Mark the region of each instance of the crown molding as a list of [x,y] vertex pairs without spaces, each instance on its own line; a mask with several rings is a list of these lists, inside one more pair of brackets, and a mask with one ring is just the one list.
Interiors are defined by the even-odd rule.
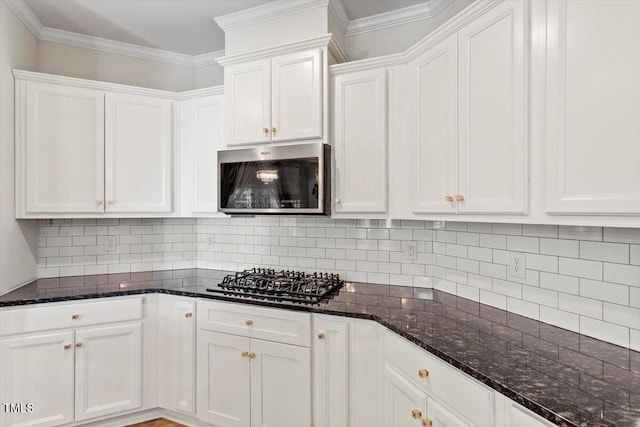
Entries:
[[216,60],[220,65],[225,66],[248,61],[272,57],[273,56],[285,54],[313,48],[325,47],[329,45],[332,35],[330,34],[317,37],[274,47],[251,52],[217,58]]
[[329,41],[329,43],[327,47],[329,52],[333,55],[334,59],[339,63],[348,62],[348,57],[342,46],[337,42],[335,38],[332,37]]
[[329,12],[334,18],[336,23],[343,35],[345,35],[347,31],[349,23],[349,19],[343,4],[341,0],[329,0]]
[[276,1],[214,18],[215,21],[224,32],[267,21],[308,10],[324,7],[328,6],[329,0],[279,0]]
[[181,101],[193,99],[207,96],[224,95],[224,85],[210,87],[181,92],[176,94],[176,99]]
[[391,27],[425,19],[432,18],[454,1],[452,0],[430,0],[423,3],[367,17],[356,19],[350,22],[346,34],[347,37],[359,34]]
[[360,60],[333,65],[329,67],[329,72],[332,76],[341,74],[380,68],[406,64],[407,60],[404,53],[399,53],[370,59]]
[[4,0],[9,7],[38,39],[48,41],[110,53],[117,54],[189,67],[196,67],[216,64],[215,59],[224,55],[224,50],[216,51],[194,56],[122,42],[46,27],[39,20],[23,0]]

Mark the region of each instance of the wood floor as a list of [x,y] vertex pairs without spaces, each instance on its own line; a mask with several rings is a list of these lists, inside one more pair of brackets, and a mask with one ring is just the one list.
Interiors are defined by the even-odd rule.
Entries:
[[162,418],[157,419],[153,420],[128,426],[129,427],[185,427],[184,425],[167,420]]

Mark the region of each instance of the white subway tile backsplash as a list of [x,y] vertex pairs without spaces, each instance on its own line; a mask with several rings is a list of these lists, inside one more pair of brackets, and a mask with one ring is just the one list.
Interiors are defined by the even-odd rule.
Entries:
[[564,258],[559,258],[559,273],[561,274],[597,280],[602,280],[603,276],[603,267],[602,262],[581,260],[580,259]]
[[[634,318],[640,310],[640,230],[566,226],[382,220],[354,220],[313,217],[261,217],[208,218],[102,219],[40,221],[38,227],[38,273],[40,277],[138,271],[171,268],[206,268],[235,270],[259,265],[277,268],[339,272],[346,280],[409,286],[432,287],[555,325],[618,343],[637,343],[639,327]],[[507,277],[510,252],[524,252],[526,257],[526,279]],[[116,237],[117,251],[106,252],[106,236]],[[409,243],[417,245],[417,259],[412,261],[406,257]]]

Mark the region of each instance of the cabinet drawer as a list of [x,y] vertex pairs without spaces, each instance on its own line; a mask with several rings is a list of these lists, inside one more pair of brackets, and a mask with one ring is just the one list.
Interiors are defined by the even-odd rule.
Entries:
[[73,328],[96,324],[126,321],[139,319],[143,316],[142,298],[134,298],[109,301],[81,302],[73,304],[54,305],[45,304],[26,308],[8,309],[0,312],[0,335],[6,335],[26,333],[43,330]]
[[302,346],[310,347],[310,315],[306,313],[252,306],[240,304],[198,301],[198,328],[213,331],[220,332]]
[[[477,382],[470,377],[432,356],[425,351],[416,347],[402,338],[391,332],[385,330],[384,341],[384,356],[385,364],[390,364],[397,370],[403,373],[417,385],[437,400],[446,404],[458,414],[464,417],[475,425],[482,426],[493,425],[494,392]],[[426,370],[429,375],[421,377],[420,370]]]

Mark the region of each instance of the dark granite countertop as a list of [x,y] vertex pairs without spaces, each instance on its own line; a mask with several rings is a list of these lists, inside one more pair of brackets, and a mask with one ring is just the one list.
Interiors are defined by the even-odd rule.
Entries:
[[358,283],[348,283],[329,301],[314,305],[305,305],[232,297],[207,292],[205,288],[217,285],[226,272],[211,270],[192,269],[181,270],[40,279],[0,297],[0,307],[147,293],[159,293],[242,302],[295,310],[371,319],[398,333],[438,357],[556,424],[566,426],[609,426],[640,427],[640,353],[446,293],[431,289]]

